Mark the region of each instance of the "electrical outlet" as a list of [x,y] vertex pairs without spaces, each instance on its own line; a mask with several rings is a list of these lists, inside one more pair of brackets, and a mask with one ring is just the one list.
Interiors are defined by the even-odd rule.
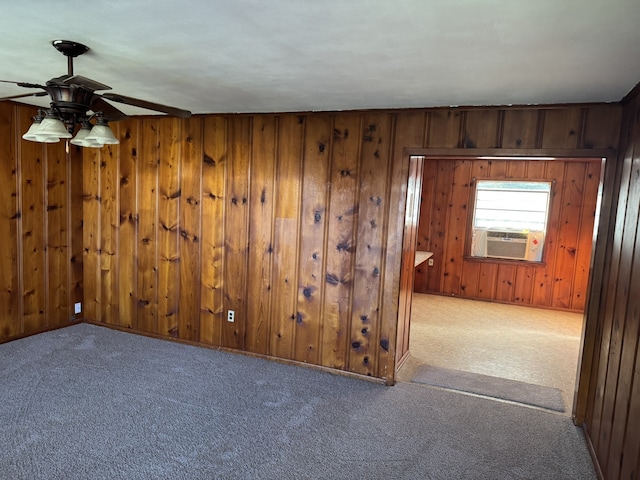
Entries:
[[74,313],[76,314],[80,314],[82,310],[82,305],[79,301],[78,303],[75,303],[74,309]]
[[233,310],[228,310],[227,317],[228,322],[234,322],[235,320],[235,311]]
[[434,260],[431,258],[429,258],[428,261],[428,266],[432,267],[433,265],[434,267]]

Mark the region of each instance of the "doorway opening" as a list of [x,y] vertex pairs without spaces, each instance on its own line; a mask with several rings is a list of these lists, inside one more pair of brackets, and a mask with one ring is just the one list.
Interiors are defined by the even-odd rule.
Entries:
[[[450,372],[463,372],[471,383],[481,383],[495,378],[553,390],[560,396],[564,413],[571,414],[582,342],[590,267],[597,229],[604,165],[603,158],[493,157],[422,157],[423,165],[422,185],[415,240],[415,267],[407,326],[404,330],[406,351],[398,364],[397,380],[415,381],[425,377],[425,370],[440,377],[456,376]],[[479,179],[495,181],[546,181],[553,185],[543,246],[544,256],[533,261],[498,258],[477,258],[472,251],[473,222],[475,195],[474,187]]]

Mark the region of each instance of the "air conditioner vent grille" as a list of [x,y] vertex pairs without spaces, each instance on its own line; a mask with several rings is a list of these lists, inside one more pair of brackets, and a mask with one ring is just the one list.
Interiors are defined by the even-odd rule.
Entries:
[[526,258],[529,245],[529,233],[525,232],[508,230],[509,229],[501,230],[487,230],[486,243],[486,257],[512,259],[523,260]]
[[495,230],[488,230],[487,233],[487,237],[493,238],[510,239],[516,239],[527,240],[529,234],[522,232],[503,231]]

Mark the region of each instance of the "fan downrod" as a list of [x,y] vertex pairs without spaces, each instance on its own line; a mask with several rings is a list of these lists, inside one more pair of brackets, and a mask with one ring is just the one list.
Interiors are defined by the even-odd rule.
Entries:
[[85,45],[77,42],[66,40],[54,40],[50,43],[52,43],[53,47],[67,57],[68,75],[73,77],[73,58],[74,58],[87,52],[90,48]]

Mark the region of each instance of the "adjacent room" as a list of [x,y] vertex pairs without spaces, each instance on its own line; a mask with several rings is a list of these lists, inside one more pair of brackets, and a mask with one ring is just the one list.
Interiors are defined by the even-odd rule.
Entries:
[[[536,158],[496,159],[425,158],[424,163],[417,240],[409,354],[401,371],[402,378],[436,382],[437,386],[452,386],[463,376],[473,383],[493,384],[497,377],[528,384],[512,383],[510,387],[517,390],[537,384],[541,394],[553,388],[554,409],[570,413],[573,400],[594,233],[597,229],[600,184],[603,180],[604,165],[601,159],[544,159]],[[504,392],[494,384],[492,391],[511,398],[510,389]],[[535,391],[527,401],[537,402]],[[475,388],[463,382],[458,388]],[[439,379],[446,372],[450,382]],[[448,366],[456,371],[442,370]]]
[[[640,472],[639,246],[640,177],[640,3],[623,0],[454,2],[223,1],[161,2],[65,2],[64,6],[40,0],[4,5],[0,17],[0,226],[5,238],[0,267],[0,479],[483,478],[632,479]],[[508,321],[495,330],[515,353],[573,362],[539,383],[525,357],[492,372],[490,360],[467,354],[466,366],[456,362],[485,329],[475,318],[454,319],[449,300],[483,305]],[[450,351],[459,355],[436,365],[441,381],[455,381],[463,371],[501,379],[477,392],[404,376],[414,357],[418,314],[424,320],[425,354]],[[532,311],[564,314],[570,346],[547,352],[531,329]],[[539,387],[513,399],[497,394],[508,380]],[[515,317],[529,338],[508,337]],[[456,322],[459,338],[437,336]],[[573,368],[574,391],[564,386]],[[500,307],[518,308],[518,314],[499,312]]]

